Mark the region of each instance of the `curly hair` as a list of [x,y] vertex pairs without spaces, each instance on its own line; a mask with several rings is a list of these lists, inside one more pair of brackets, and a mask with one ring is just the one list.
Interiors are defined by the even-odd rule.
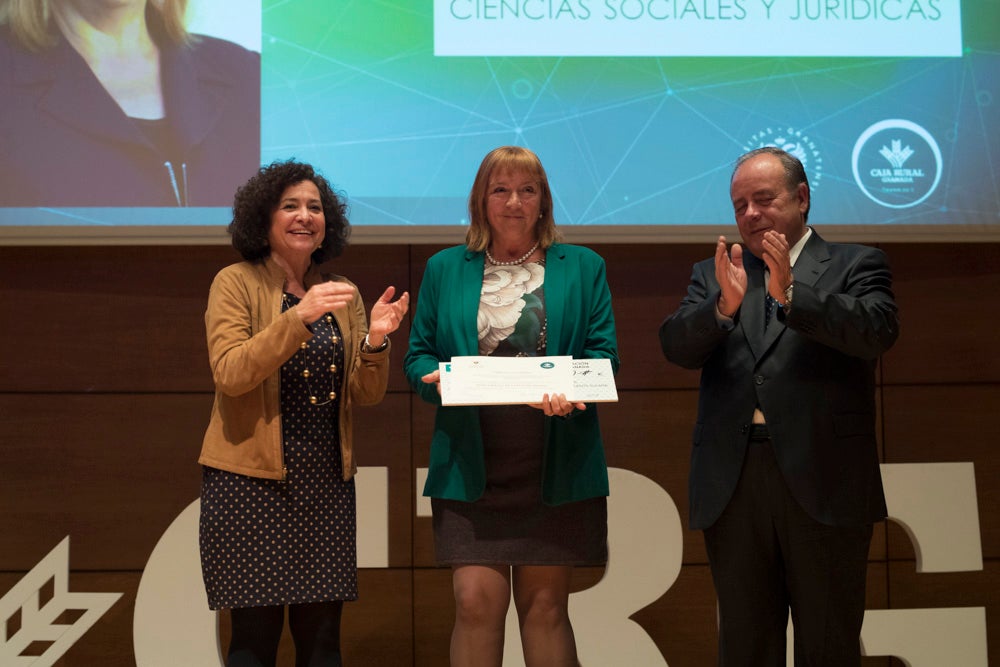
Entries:
[[287,187],[306,181],[314,182],[319,192],[325,219],[325,236],[321,245],[312,253],[311,258],[314,263],[319,264],[339,256],[347,245],[350,232],[350,224],[347,218],[347,205],[343,195],[338,196],[326,179],[317,173],[311,165],[292,160],[276,161],[262,168],[243,185],[238,188],[234,198],[232,222],[228,226],[234,248],[248,261],[260,260],[270,255],[269,237],[272,215],[279,205],[281,196]]

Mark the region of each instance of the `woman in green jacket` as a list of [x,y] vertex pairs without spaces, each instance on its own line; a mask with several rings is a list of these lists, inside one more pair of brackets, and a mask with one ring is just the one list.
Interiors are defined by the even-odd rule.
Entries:
[[404,365],[408,380],[422,398],[438,406],[424,494],[431,497],[437,561],[452,566],[457,618],[451,640],[451,664],[501,665],[505,617],[512,594],[519,617],[526,665],[577,665],[575,642],[567,612],[572,566],[606,563],[608,475],[595,405],[569,402],[563,394],[547,394],[539,405],[441,406],[438,364],[455,356],[478,355],[511,356],[569,355],[575,358],[609,358],[617,371],[618,359],[614,320],[603,260],[590,249],[559,243],[553,217],[553,199],[543,167],[535,154],[525,148],[506,146],[488,153],[480,167],[469,198],[470,224],[465,245],[442,250],[427,261]]

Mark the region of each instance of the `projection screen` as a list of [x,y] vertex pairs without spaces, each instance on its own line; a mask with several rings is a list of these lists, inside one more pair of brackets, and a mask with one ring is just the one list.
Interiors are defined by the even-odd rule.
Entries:
[[44,49],[27,50],[4,24],[0,37],[0,243],[224,243],[233,192],[259,165],[290,157],[312,163],[348,198],[354,242],[460,241],[467,218],[467,197],[478,162],[491,148],[506,144],[526,145],[540,155],[554,190],[556,220],[571,240],[652,242],[709,238],[717,230],[735,230],[727,186],[735,157],[763,144],[783,147],[803,160],[814,195],[810,223],[858,240],[1000,240],[1000,5],[990,0],[392,0],[373,2],[312,0],[201,0],[189,2],[184,20],[192,41],[161,47],[161,86],[164,102],[159,151],[148,126],[117,104],[110,87],[64,39]]

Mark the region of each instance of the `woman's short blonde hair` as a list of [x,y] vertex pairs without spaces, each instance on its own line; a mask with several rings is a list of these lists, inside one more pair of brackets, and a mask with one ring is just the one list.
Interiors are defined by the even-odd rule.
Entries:
[[491,241],[491,233],[487,218],[487,203],[489,183],[494,174],[502,172],[524,173],[537,180],[540,190],[540,217],[536,224],[539,244],[544,250],[560,239],[560,235],[555,226],[553,215],[553,200],[547,176],[540,160],[535,153],[528,149],[516,146],[502,146],[493,150],[485,156],[479,168],[470,193],[468,205],[470,218],[470,226],[466,236],[466,245],[469,250],[479,252],[487,249]]
[[[39,52],[55,44],[58,29],[54,24],[52,17],[52,5],[63,0],[0,0],[0,25],[8,24],[14,36],[27,50]],[[185,44],[189,39],[184,20],[188,0],[148,0],[146,8],[147,14],[157,20],[168,40],[176,44]]]

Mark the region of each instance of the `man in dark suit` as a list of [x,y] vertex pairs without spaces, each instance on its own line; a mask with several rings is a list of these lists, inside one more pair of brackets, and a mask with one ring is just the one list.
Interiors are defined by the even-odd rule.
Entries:
[[745,248],[719,237],[714,258],[695,264],[689,289],[678,310],[665,320],[658,333],[665,358],[685,368],[702,368],[697,422],[694,432],[689,488],[691,528],[703,530],[719,604],[719,666],[785,666],[787,611],[793,615],[795,666],[860,666],[859,636],[864,614],[867,558],[874,522],[886,517],[875,430],[875,362],[898,337],[897,312],[887,260],[881,251],[867,246],[828,243],[806,225],[811,193],[801,162],[789,153],[770,147],[750,152],[738,159],[731,181],[731,199]]

